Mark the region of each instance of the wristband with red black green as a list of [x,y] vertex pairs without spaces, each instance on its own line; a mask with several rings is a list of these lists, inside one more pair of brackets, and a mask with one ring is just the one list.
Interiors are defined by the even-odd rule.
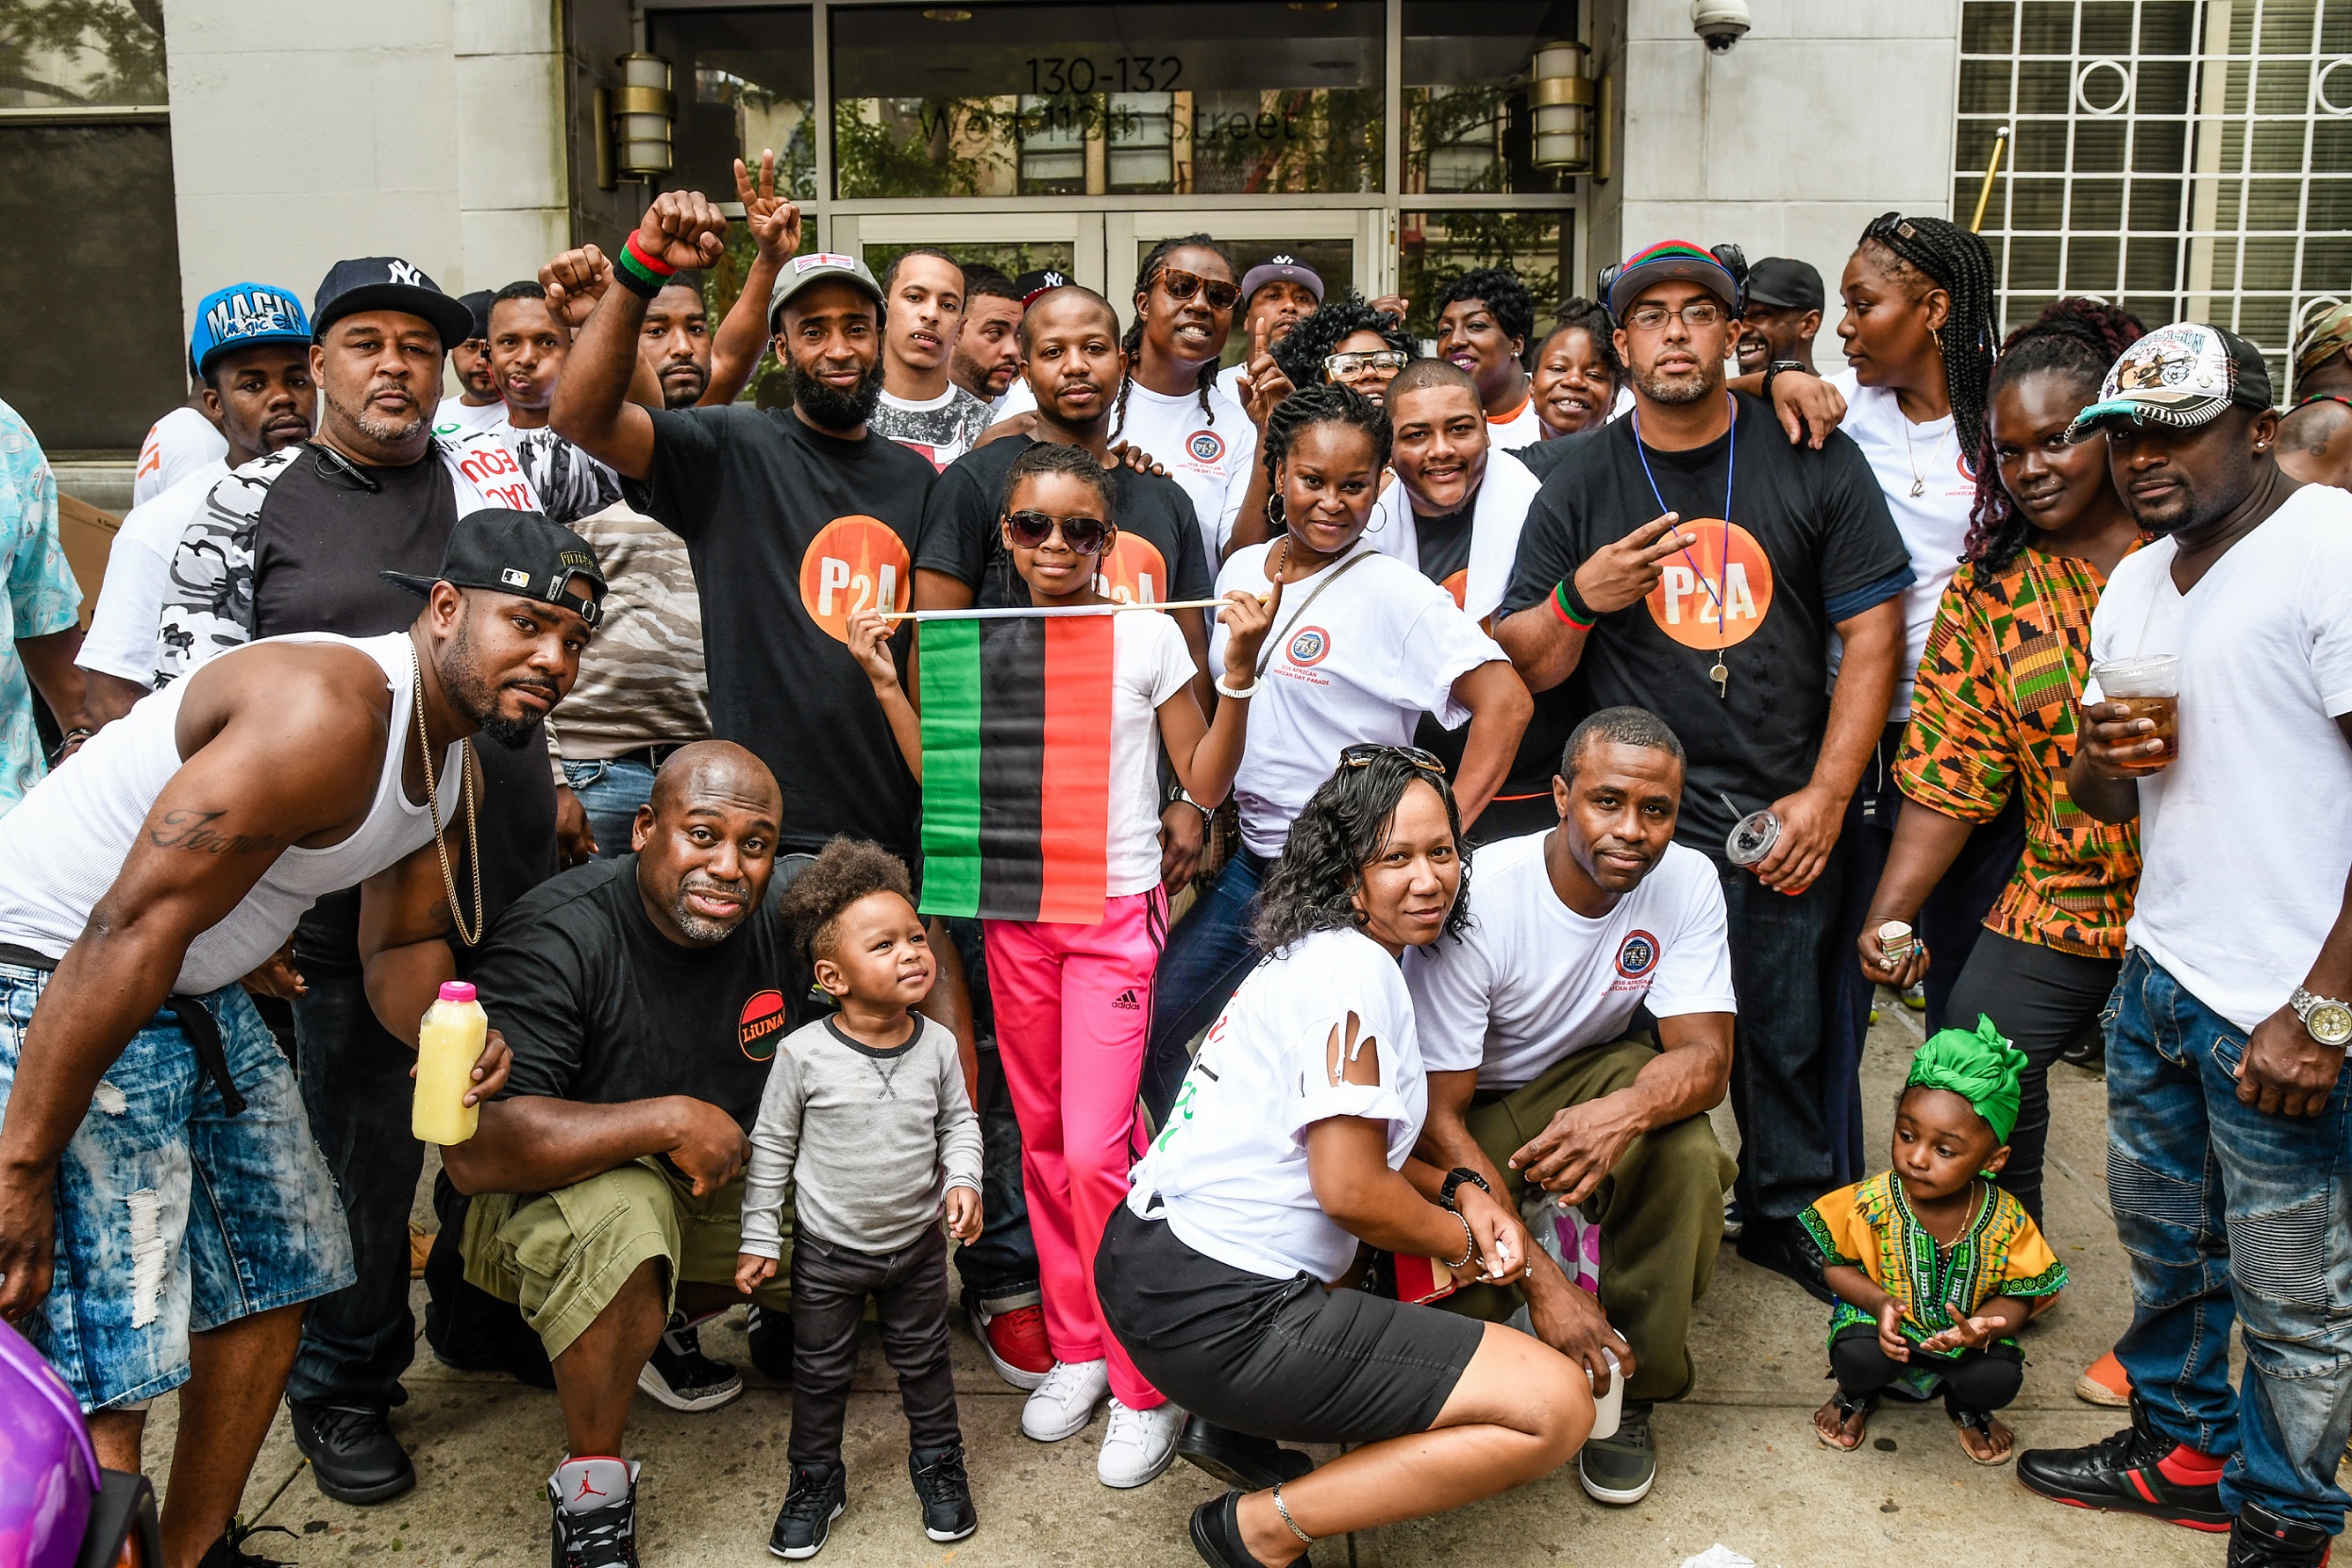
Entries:
[[1570,577],[1560,580],[1549,601],[1555,615],[1565,623],[1581,629],[1589,630],[1597,622],[1598,615],[1580,600]]
[[623,286],[642,298],[650,298],[666,287],[675,274],[675,269],[646,251],[639,245],[636,235],[633,232],[628,235],[615,262],[614,277]]

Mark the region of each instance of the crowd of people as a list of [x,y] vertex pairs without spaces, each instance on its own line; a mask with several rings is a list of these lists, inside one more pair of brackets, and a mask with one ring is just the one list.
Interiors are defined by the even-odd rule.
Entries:
[[[948,1360],[961,1318],[1044,1443],[1100,1427],[1100,1481],[1133,1489],[1186,1459],[1231,1488],[1192,1514],[1192,1545],[1214,1568],[1303,1563],[1313,1541],[1463,1506],[1566,1467],[1599,1503],[1639,1504],[1660,1465],[1651,1413],[1702,1377],[1692,1318],[1724,1243],[1825,1304],[1823,1446],[1855,1448],[1882,1398],[1943,1399],[1963,1452],[2053,1500],[2226,1534],[2232,1568],[2318,1568],[2345,1518],[2336,1466],[2352,1433],[2350,825],[2325,811],[2245,831],[2254,774],[2352,795],[2352,306],[2309,325],[2285,416],[2260,352],[2230,330],[2067,298],[2002,337],[1988,250],[1951,222],[1890,213],[1862,234],[1836,287],[1843,371],[1814,363],[1832,297],[1809,265],[1664,239],[1602,270],[1592,297],[1540,301],[1506,267],[1466,271],[1426,301],[1360,298],[1287,255],[1243,271],[1208,234],[1154,245],[1124,308],[1055,272],[1004,273],[919,246],[886,266],[808,248],[768,160],[736,175],[754,260],[722,319],[706,303],[730,220],[699,193],[662,193],[616,254],[585,245],[500,288],[457,298],[397,256],[338,262],[312,298],[247,281],[205,298],[188,347],[194,394],[153,427],[86,634],[33,433],[0,404],[9,627],[0,668],[0,1306],[79,1399],[104,1463],[137,1471],[151,1401],[180,1393],[163,1519],[168,1568],[259,1563],[235,1510],[281,1398],[320,1490],[364,1506],[417,1484],[398,1429],[420,1269],[434,1354],[554,1390],[564,1430],[545,1492],[558,1565],[636,1563],[635,1395],[691,1413],[742,1393],[698,1325],[742,1308],[753,1363],[793,1391],[777,1556],[813,1557],[848,1503],[844,1416],[869,1302],[901,1394],[919,1528],[944,1543],[980,1528]],[[2132,1423],[2099,1444],[2012,1452],[2028,1324],[2066,1285],[2044,1198],[2053,1063],[2104,1058],[2113,1220],[2131,1262],[2135,1313],[2078,1387]],[[491,1024],[467,1093],[479,1130],[442,1151],[429,1240],[407,1225],[425,1163],[408,1112],[420,1019],[460,979]],[[924,914],[957,810],[992,866],[1092,860],[1098,919]],[[1922,988],[1927,1018],[1882,1163],[1865,1145],[1859,1066],[1878,988]],[[940,747],[941,713],[961,700],[1027,746],[1086,725],[1098,776],[1030,780]],[[1097,632],[987,636],[970,692],[917,645],[919,617]],[[1048,710],[1070,660],[1094,660],[1105,706]],[[1735,1162],[1706,1116],[1727,1095],[1741,1140]]]

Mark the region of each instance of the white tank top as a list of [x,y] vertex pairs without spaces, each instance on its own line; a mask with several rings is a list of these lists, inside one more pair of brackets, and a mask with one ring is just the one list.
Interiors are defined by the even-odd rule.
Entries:
[[[0,819],[0,940],[58,958],[82,936],[95,905],[111,888],[161,792],[182,765],[175,737],[178,709],[193,681],[182,680],[138,702],[124,717],[106,727]],[[381,666],[392,695],[390,720],[369,814],[349,836],[331,847],[286,849],[241,903],[192,942],[172,989],[174,994],[203,995],[249,974],[283,945],[310,904],[325,894],[356,885],[431,841],[433,829],[425,807],[408,802],[401,782],[404,749],[415,728],[411,643],[404,632],[361,640],[327,633],[295,633],[251,644],[335,643],[364,652]],[[436,773],[445,825],[459,808],[462,746],[448,747]],[[240,648],[220,655],[215,664],[246,656]]]

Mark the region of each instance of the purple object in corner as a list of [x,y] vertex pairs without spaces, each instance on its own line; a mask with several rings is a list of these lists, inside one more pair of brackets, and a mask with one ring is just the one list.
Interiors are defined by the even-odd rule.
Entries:
[[74,1568],[100,1483],[100,1469],[76,1398],[29,1343],[5,1322],[0,1322],[0,1563],[23,1564],[25,1568]]

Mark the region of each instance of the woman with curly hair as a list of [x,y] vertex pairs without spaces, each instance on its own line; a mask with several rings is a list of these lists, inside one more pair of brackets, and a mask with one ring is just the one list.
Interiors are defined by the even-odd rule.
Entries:
[[[1244,1485],[1200,1505],[1190,1521],[1193,1548],[1212,1568],[1304,1564],[1313,1541],[1453,1509],[1545,1476],[1572,1457],[1592,1424],[1591,1388],[1579,1365],[1523,1333],[1349,1288],[1360,1243],[1432,1263],[1458,1281],[1507,1282],[1523,1275],[1531,1242],[1515,1215],[1476,1183],[1412,1158],[1427,1109],[1427,1085],[1400,957],[1467,925],[1459,813],[1436,760],[1408,747],[1351,745],[1298,813],[1267,883],[1256,930],[1268,956],[1223,1009],[1189,1071],[1175,1113],[1135,1173],[1131,1197],[1112,1216],[1096,1267],[1105,1319],[1142,1372],[1223,1440],[1199,1451],[1212,1473]],[[1277,1440],[1360,1445],[1311,1472]]]
[[1533,334],[1536,313],[1533,297],[1519,277],[1508,267],[1486,267],[1468,271],[1444,288],[1431,307],[1437,319],[1437,355],[1455,363],[1476,380],[1494,445],[1506,451],[1533,444],[1544,439],[1544,427],[1534,406],[1523,358]]
[[1416,355],[1416,345],[1393,314],[1377,309],[1353,291],[1331,299],[1296,326],[1272,350],[1272,359],[1293,389],[1330,382],[1346,386],[1377,403],[1382,402],[1388,382]]
[[2013,795],[2022,801],[2026,846],[1957,972],[1945,1012],[1958,1019],[1987,1015],[2026,1055],[2021,1104],[2001,1183],[2039,1220],[2048,1124],[2047,1068],[2096,1017],[2117,976],[2139,862],[2135,824],[2101,824],[2073,806],[2064,781],[2079,721],[2074,698],[2088,668],[2091,616],[2108,575],[2142,538],[2112,482],[2103,434],[2069,446],[2063,434],[2077,411],[2095,399],[2107,367],[2143,330],[2129,313],[2089,299],[2067,298],[2010,338],[1990,377],[1990,462],[1979,476],[1965,559],[1944,593],[1918,673],[1913,712],[1894,771],[1906,800],[1857,945],[1864,976],[1885,985],[1916,984],[1939,958],[1924,944],[1889,955],[1875,935],[1884,922],[1917,923],[1922,904],[1959,856],[1976,825],[1993,819]]

